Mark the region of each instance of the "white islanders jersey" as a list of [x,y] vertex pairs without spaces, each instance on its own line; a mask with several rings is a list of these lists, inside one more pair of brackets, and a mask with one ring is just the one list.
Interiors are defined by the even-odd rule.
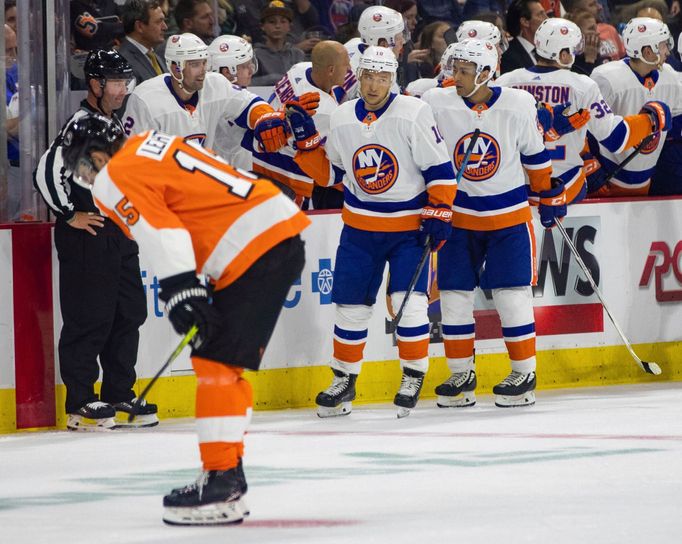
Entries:
[[461,176],[453,208],[453,225],[464,229],[482,231],[496,230],[531,221],[524,171],[528,174],[532,190],[538,192],[550,189],[551,160],[544,146],[542,129],[537,120],[535,101],[527,92],[511,88],[491,87],[492,96],[487,103],[475,105],[457,95],[456,87],[442,89],[433,89],[425,93],[421,100],[431,106],[440,132],[444,138],[456,172],[460,169],[471,138],[476,129],[481,130],[467,165]]
[[[666,103],[669,107],[673,116],[678,116],[682,111],[682,88],[675,72],[669,68],[654,71],[645,78],[638,76],[629,66],[629,58],[610,62],[593,69],[591,77],[599,87],[606,102],[614,113],[623,116],[637,114],[647,101],[656,100]],[[666,133],[656,133],[651,142],[616,176],[611,180],[611,184],[621,190],[623,194],[647,194],[650,180],[664,144]],[[609,171],[614,171],[629,153],[614,153],[600,144],[600,162]]]
[[552,67],[534,66],[529,68],[521,68],[502,75],[496,80],[495,85],[521,89],[530,93],[535,100],[555,106],[571,101],[569,112],[574,112],[582,108],[590,111],[590,119],[586,125],[575,131],[564,135],[554,142],[544,142],[552,160],[553,176],[561,178],[565,185],[567,194],[567,202],[573,202],[576,198],[584,196],[585,178],[581,153],[585,145],[585,140],[588,130],[604,147],[618,154],[623,151],[628,140],[629,128],[621,116],[612,114],[597,85],[589,77],[566,70]]
[[219,124],[227,124],[228,119],[243,129],[249,128],[251,110],[256,106],[266,104],[257,95],[233,85],[223,76],[217,73],[207,72],[203,88],[195,94],[190,102],[185,103],[173,92],[170,74],[162,74],[144,82],[136,88],[129,98],[124,117],[124,126],[128,135],[151,130],[155,130],[193,140],[208,148],[214,148],[216,131]]
[[454,174],[444,142],[438,133],[430,107],[417,98],[391,94],[388,103],[376,112],[366,111],[363,100],[354,100],[343,104],[332,113],[329,134],[325,147],[325,151],[331,165],[333,179],[344,183],[344,206],[341,216],[347,225],[362,230],[388,232],[414,230],[419,229],[421,209],[429,202],[451,202],[456,188]]
[[[311,74],[313,65],[309,62],[302,62],[294,65],[276,84],[270,102],[273,109],[278,110],[287,102],[308,92],[318,92],[320,99],[319,105],[313,117],[314,123],[324,143],[329,132],[330,115],[338,106],[345,93],[341,87],[333,88],[331,94],[327,93],[315,86]],[[293,189],[297,195],[308,197],[313,193],[314,181],[301,170],[294,160],[295,152],[292,135],[289,144],[276,153],[261,153],[255,150],[253,154],[253,165],[254,171],[280,181]]]

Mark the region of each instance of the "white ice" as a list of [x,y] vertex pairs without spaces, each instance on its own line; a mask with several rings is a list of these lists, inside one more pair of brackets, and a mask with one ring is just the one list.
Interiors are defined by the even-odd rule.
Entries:
[[495,409],[492,397],[481,396],[473,409],[437,409],[433,400],[424,400],[408,418],[397,420],[392,405],[355,406],[351,416],[320,421],[312,410],[257,413],[246,441],[245,469],[250,488],[247,496],[252,514],[242,525],[204,528],[165,526],[160,519],[162,494],[192,481],[198,473],[198,454],[192,421],[165,420],[155,429],[101,433],[37,432],[0,436],[0,544],[254,543],[411,543],[486,544],[545,543],[682,543],[682,383],[539,392],[535,408]]

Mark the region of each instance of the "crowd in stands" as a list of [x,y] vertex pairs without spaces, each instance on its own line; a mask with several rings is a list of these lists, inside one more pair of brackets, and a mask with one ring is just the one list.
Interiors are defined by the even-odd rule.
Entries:
[[[409,38],[401,52],[398,82],[403,90],[416,79],[437,77],[440,72],[440,59],[447,45],[456,41],[456,29],[466,20],[477,19],[495,24],[510,43],[501,60],[500,73],[535,64],[533,39],[537,27],[546,17],[559,16],[574,22],[581,29],[584,39],[584,50],[576,59],[572,71],[590,75],[596,66],[626,57],[626,52],[620,34],[627,21],[634,17],[644,16],[665,21],[676,42],[682,30],[680,0],[562,0],[366,0],[122,0],[71,0],[72,89],[84,89],[82,66],[89,50],[116,47],[131,65],[138,83],[167,71],[164,59],[166,39],[175,33],[192,32],[209,45],[218,35],[234,35],[242,37],[252,44],[257,60],[257,70],[251,82],[252,86],[273,86],[296,63],[310,60],[310,52],[319,41],[332,39],[344,43],[359,36],[357,26],[361,13],[371,5],[381,4],[402,13]],[[5,0],[6,102],[8,109],[8,157],[11,168],[18,168],[17,100],[16,27],[16,0]],[[682,71],[678,48],[674,47],[666,62],[676,71]],[[682,181],[673,184],[665,192],[682,193]],[[675,139],[672,130],[667,139]]]

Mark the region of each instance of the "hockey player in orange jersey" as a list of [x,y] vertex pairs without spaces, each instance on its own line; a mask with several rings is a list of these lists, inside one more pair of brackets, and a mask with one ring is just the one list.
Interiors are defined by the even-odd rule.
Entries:
[[[252,386],[241,377],[244,367],[257,371],[291,283],[299,277],[304,264],[304,245],[298,234],[310,223],[297,207],[269,182],[237,171],[217,156],[193,142],[151,130],[131,137],[126,143],[122,128],[99,115],[89,115],[74,122],[64,136],[64,161],[78,183],[91,188],[97,207],[138,243],[160,279],[162,300],[174,329],[184,336],[194,324],[199,328],[192,342],[192,363],[197,377],[196,420],[203,471],[196,483],[174,490],[164,498],[164,522],[180,525],[212,525],[239,522],[249,513],[243,499],[247,486],[242,466],[243,438],[252,410]],[[202,287],[196,275],[208,276],[210,288]]]

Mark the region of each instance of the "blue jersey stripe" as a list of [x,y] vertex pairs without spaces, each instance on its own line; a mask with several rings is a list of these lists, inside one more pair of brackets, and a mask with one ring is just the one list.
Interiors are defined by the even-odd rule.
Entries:
[[455,206],[481,212],[503,209],[526,201],[528,197],[527,193],[526,186],[522,185],[507,192],[496,195],[478,196],[476,197],[468,195],[465,190],[460,188],[457,193],[455,199]]

